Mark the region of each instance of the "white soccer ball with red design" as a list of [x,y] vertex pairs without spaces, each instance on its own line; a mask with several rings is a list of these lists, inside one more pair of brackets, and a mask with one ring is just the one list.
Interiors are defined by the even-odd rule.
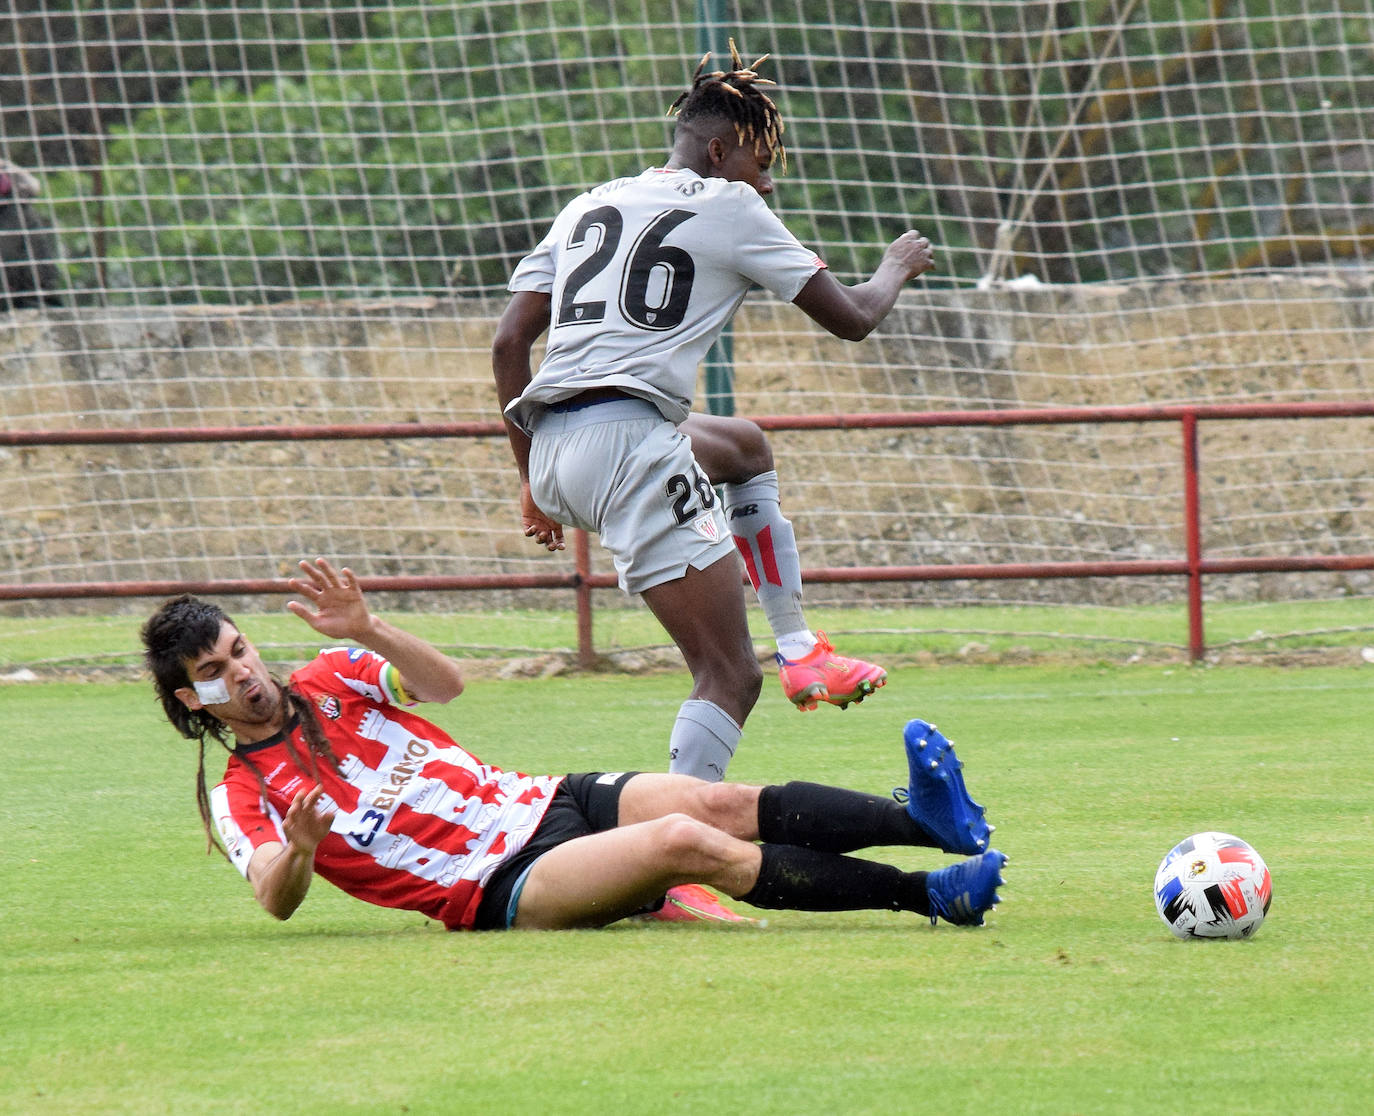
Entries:
[[1245,841],[1230,834],[1210,831],[1193,835],[1174,847],[1163,859],[1155,876],[1154,889],[1156,908],[1162,920],[1177,937],[1242,939],[1252,936],[1265,919],[1272,897],[1271,875],[1261,856]]

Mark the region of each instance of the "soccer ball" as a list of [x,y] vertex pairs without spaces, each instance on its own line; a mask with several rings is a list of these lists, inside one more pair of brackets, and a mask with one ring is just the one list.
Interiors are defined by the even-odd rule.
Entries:
[[1193,835],[1174,847],[1163,859],[1154,878],[1156,912],[1178,938],[1249,938],[1262,925],[1270,905],[1272,893],[1270,872],[1260,855],[1245,841],[1225,833],[1208,831]]

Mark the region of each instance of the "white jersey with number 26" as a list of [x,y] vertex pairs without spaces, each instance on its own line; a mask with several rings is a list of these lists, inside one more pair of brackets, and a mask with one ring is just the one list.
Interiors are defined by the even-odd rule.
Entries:
[[755,283],[790,303],[824,263],[794,237],[749,184],[702,177],[690,170],[649,169],[638,176],[611,181],[577,197],[560,213],[546,237],[517,267],[507,288],[551,294],[551,317],[544,361],[528,387],[507,409],[508,416],[528,431],[541,406],[593,388],[615,387],[652,401],[668,421],[679,423],[688,416],[695,393],[698,364]]

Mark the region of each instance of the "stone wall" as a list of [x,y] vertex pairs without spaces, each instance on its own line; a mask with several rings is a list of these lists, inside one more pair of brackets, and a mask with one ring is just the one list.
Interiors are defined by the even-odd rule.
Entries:
[[[734,324],[738,414],[870,412],[1151,403],[1374,399],[1374,303],[1368,278],[1335,276],[1108,287],[909,293],[876,336],[857,346],[824,336],[792,307],[751,298]],[[545,571],[568,560],[536,550],[516,529],[514,470],[503,439],[0,448],[0,583],[280,576],[303,554],[338,554],[369,574]],[[473,301],[414,300],[237,308],[19,311],[0,317],[0,425],[6,430],[481,420],[498,418],[487,357],[498,305]],[[780,433],[772,438],[806,566],[1055,561],[1182,555],[1180,441],[1175,425],[1088,425]],[[1374,553],[1374,453],[1369,419],[1204,423],[1202,442],[1204,537],[1209,555]],[[808,593],[815,601],[1042,600],[1128,601],[1178,597],[1176,580],[821,586]],[[1368,575],[1214,579],[1212,595],[1255,596],[1368,592]],[[495,594],[479,603],[567,602],[566,594]]]

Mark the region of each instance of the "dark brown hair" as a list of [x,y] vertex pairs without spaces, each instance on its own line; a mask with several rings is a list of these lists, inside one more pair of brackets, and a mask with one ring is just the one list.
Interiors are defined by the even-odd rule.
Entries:
[[[226,725],[206,709],[190,710],[175,692],[192,684],[185,663],[215,646],[224,623],[239,631],[234,621],[215,604],[184,594],[165,602],[145,623],[141,630],[145,661],[158,698],[170,723],[185,737],[198,743],[197,804],[207,838],[207,847],[224,851],[214,837],[206,775],[205,751],[208,738],[231,753]],[[337,772],[338,764],[308,700],[278,682],[284,702],[293,716],[288,718],[287,745],[293,761],[318,779],[321,758]],[[301,757],[290,737],[290,722],[297,719],[309,749],[309,757]],[[262,775],[250,760],[245,760],[258,781],[265,803],[267,788]]]

